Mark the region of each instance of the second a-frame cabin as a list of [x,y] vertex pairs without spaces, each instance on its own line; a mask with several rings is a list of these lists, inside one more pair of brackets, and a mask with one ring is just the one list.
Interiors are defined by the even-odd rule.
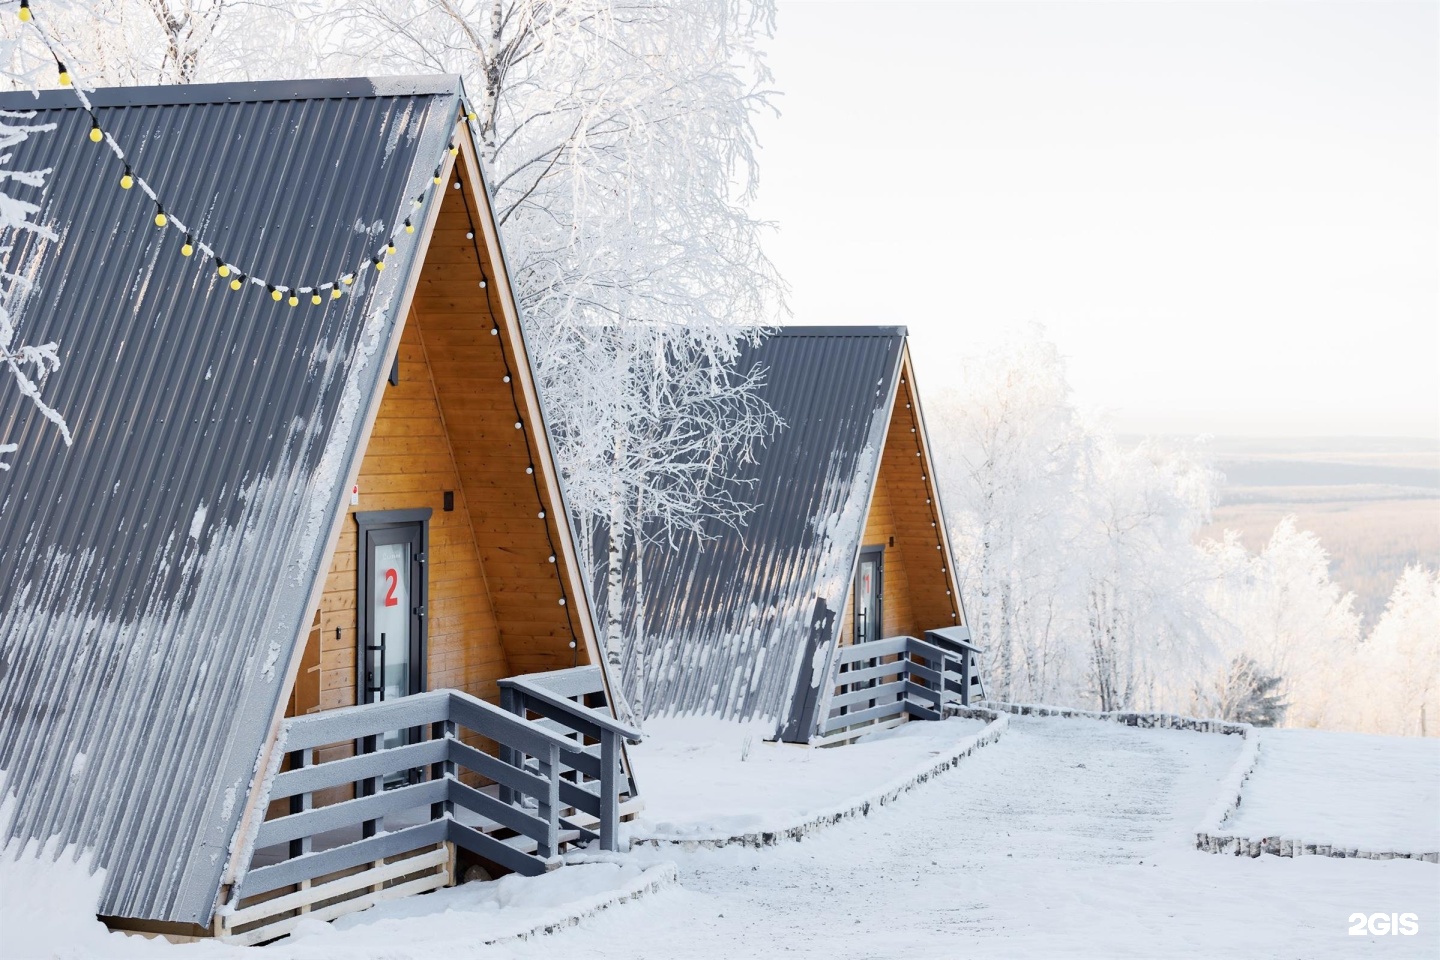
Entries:
[[982,690],[953,562],[904,327],[788,326],[740,351],[737,370],[763,369],[762,396],[784,423],[773,439],[727,479],[754,509],[742,530],[711,524],[704,535],[646,547],[644,594],[652,598],[639,618],[628,609],[624,680],[630,690],[643,670],[647,712],[774,720],[781,740],[832,745],[911,718],[940,719],[949,707],[981,698]]
[[0,440],[13,445],[0,481],[0,755],[13,812],[0,843],[73,844],[106,873],[98,913],[116,928],[254,943],[282,936],[304,917],[323,919],[454,882],[471,866],[534,874],[555,868],[570,843],[615,848],[618,822],[636,803],[623,745],[634,733],[614,720],[524,335],[457,77],[105,89],[83,105],[72,90],[0,97],[0,109],[32,112],[30,138],[12,147],[12,169],[51,169],[47,188],[11,183],[43,229],[0,236],[5,308],[27,341],[56,343],[60,366],[43,384],[44,399],[67,419],[71,442],[19,390],[0,386]]

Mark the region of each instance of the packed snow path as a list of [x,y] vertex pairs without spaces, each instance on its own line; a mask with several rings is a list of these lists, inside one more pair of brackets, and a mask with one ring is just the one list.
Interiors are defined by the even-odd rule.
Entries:
[[[494,953],[524,957],[918,957],[1435,956],[1440,928],[1440,869],[1420,862],[1219,857],[1193,850],[1193,832],[1241,745],[1237,737],[1164,730],[1139,730],[1101,721],[1014,718],[1006,736],[940,779],[861,820],[849,822],[803,842],[772,849],[662,852],[653,858],[678,860],[681,886],[552,937],[494,948]],[[1419,936],[1356,937],[1346,934],[1349,913],[1412,912],[1421,915]]]

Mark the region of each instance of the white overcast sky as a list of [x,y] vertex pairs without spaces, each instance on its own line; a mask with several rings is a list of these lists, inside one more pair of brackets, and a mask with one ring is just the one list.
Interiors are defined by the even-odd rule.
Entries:
[[1437,153],[1440,23],[1435,2],[859,2],[782,0],[770,57],[783,116],[762,121],[760,214],[780,224],[767,246],[792,288],[793,322],[905,324],[910,328],[922,390],[942,385],[959,357],[1032,320],[1044,324],[1067,358],[1078,403],[1107,411],[1119,431],[1275,435],[1440,435],[1440,159]]

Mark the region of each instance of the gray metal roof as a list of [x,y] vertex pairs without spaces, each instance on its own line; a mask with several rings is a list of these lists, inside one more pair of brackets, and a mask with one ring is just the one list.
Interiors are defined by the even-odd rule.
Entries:
[[[35,122],[59,125],[14,147],[9,169],[54,168],[45,193],[11,183],[6,188],[35,198],[58,240],[27,234],[0,236],[0,267],[31,282],[4,297],[25,342],[58,341],[62,366],[44,386],[44,397],[65,415],[76,437],[70,449],[8,380],[0,381],[0,441],[20,445],[0,479],[0,766],[17,801],[6,838],[50,838],[90,848],[107,872],[100,914],[207,923],[259,752],[283,694],[284,678],[374,395],[420,234],[403,235],[385,273],[365,270],[347,298],[291,308],[250,284],[235,293],[208,262],[180,256],[181,235],[153,226],[154,208],[140,190],[120,191],[121,163],[86,137],[91,123],[70,92],[0,96],[0,109],[40,109]],[[461,98],[458,78],[358,80],[106,90],[93,96],[101,124],[125,145],[134,168],[224,256],[289,284],[330,279],[368,258],[412,209],[453,136]]]
[[[710,714],[727,718],[782,718],[789,709],[802,654],[808,643],[819,602],[835,615],[827,627],[837,630],[850,584],[896,387],[906,331],[904,327],[791,327],[743,349],[737,370],[767,369],[762,395],[786,423],[751,464],[738,469],[731,482],[755,484],[741,493],[756,506],[745,527],[737,532],[716,525],[706,532],[717,539],[684,538],[676,550],[654,545],[645,554],[646,631],[644,661],[647,713]],[[602,570],[594,592],[601,624],[605,599]],[[629,690],[637,657],[625,657]]]

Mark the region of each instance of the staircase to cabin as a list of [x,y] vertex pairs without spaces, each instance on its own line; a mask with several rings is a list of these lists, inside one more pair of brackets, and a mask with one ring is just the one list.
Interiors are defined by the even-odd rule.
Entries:
[[971,642],[968,627],[958,626],[927,631],[925,641],[904,635],[840,647],[834,661],[833,688],[827,712],[820,720],[812,745],[824,746],[849,742],[863,735],[915,719],[941,720],[951,706],[967,706],[986,698],[977,660],[982,651]]
[[[620,821],[637,812],[641,804],[622,747],[640,735],[609,716],[598,666],[503,679],[501,708],[456,690],[442,690],[289,719],[281,732],[288,765],[268,786],[271,816],[258,826],[247,868],[232,886],[219,918],[219,935],[230,942],[253,945],[285,935],[303,918],[330,919],[388,900],[454,884],[461,851],[491,871],[537,875],[560,867],[565,851],[585,843],[616,851]],[[352,744],[354,755],[316,763],[321,748]]]

